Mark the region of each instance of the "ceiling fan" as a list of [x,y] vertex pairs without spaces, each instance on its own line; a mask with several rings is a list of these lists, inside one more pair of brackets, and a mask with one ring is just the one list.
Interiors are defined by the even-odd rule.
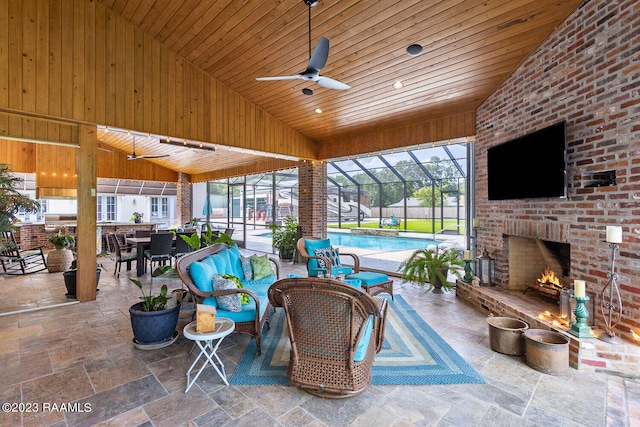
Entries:
[[285,80],[300,79],[312,81],[323,87],[330,89],[344,90],[351,89],[349,85],[328,77],[322,76],[318,73],[326,65],[329,53],[329,40],[323,37],[320,38],[312,54],[311,53],[311,7],[316,5],[319,1],[315,0],[302,0],[309,6],[309,53],[310,59],[305,71],[294,75],[286,76],[260,77],[255,79],[259,81],[278,80]]
[[170,155],[169,154],[155,155],[137,155],[135,149],[135,134],[133,137],[133,141],[132,154],[128,155],[127,158],[129,160],[145,159],[160,158],[169,157]]

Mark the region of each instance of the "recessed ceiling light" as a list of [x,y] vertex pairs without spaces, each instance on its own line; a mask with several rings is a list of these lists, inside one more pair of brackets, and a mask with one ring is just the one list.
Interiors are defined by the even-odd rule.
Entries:
[[313,95],[313,91],[311,89],[307,88],[303,88],[302,91],[303,94],[308,95]]
[[319,108],[316,108],[314,111],[319,114],[323,112],[323,110]]
[[422,52],[423,48],[421,45],[417,44],[412,44],[407,47],[407,53],[411,56],[416,56],[420,54]]
[[400,89],[404,87],[404,84],[400,81],[395,81],[392,86],[396,89]]

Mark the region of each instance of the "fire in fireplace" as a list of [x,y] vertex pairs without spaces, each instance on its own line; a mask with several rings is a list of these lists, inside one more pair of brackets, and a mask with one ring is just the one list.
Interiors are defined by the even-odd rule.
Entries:
[[544,294],[554,299],[559,300],[561,291],[565,287],[560,280],[553,271],[549,269],[545,269],[545,270],[537,280],[535,284],[528,287]]

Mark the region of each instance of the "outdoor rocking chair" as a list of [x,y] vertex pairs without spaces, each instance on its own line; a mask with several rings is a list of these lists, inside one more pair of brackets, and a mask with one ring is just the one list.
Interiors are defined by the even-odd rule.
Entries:
[[13,232],[9,231],[2,231],[0,239],[0,262],[5,273],[9,275],[23,275],[38,272],[47,269],[46,260],[41,246],[39,247],[27,250],[22,250],[16,241]]

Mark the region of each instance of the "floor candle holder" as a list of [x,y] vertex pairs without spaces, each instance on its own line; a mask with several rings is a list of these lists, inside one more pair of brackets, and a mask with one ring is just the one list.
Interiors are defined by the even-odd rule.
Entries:
[[590,299],[588,296],[581,297],[577,296],[573,296],[577,303],[574,312],[576,319],[576,321],[568,332],[579,338],[594,338],[591,329],[587,324],[587,320],[589,316],[589,312],[587,308],[585,303]]
[[620,342],[620,338],[616,336],[614,329],[619,322],[622,316],[622,301],[619,287],[617,284],[617,273],[615,273],[615,255],[619,245],[615,243],[608,243],[611,250],[611,267],[607,275],[609,279],[602,291],[600,296],[601,304],[601,309],[605,326],[605,331],[598,338],[603,341],[615,343]]

